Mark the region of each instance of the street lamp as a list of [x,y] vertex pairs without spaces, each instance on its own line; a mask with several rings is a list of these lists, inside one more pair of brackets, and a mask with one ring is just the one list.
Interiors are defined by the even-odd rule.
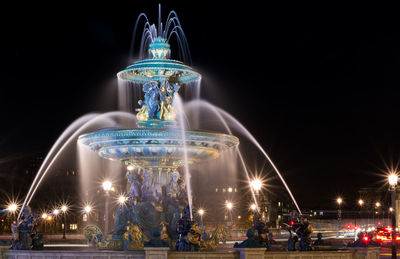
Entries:
[[256,211],[257,207],[256,204],[252,203],[254,204],[251,204],[250,208],[252,211]]
[[8,205],[7,210],[12,213],[15,213],[17,211],[18,207],[19,206],[15,203],[12,203]]
[[201,220],[201,225],[203,225],[203,216],[205,211],[203,209],[199,209],[198,212],[200,216]]
[[91,212],[92,208],[90,205],[86,205],[84,209],[84,211],[87,213],[85,214],[89,214]]
[[[358,203],[360,207],[359,212],[359,216],[361,220],[361,209],[364,204],[364,202],[361,198],[360,200],[359,198]],[[354,225],[357,227],[357,224]]]
[[391,173],[388,177],[388,181],[390,186],[389,189],[391,193],[391,201],[393,210],[394,210],[391,215],[392,227],[392,259],[396,258],[397,251],[396,246],[396,226],[397,228],[396,219],[396,187],[398,183],[399,179],[397,174],[393,173]]
[[233,223],[232,220],[232,212],[231,212],[233,207],[233,203],[229,201],[227,201],[226,204],[226,208],[228,209],[230,216],[230,220],[231,224]]
[[92,210],[92,206],[88,204],[88,206],[87,204],[84,208],[84,211],[86,215],[86,219],[89,224],[89,215]]
[[339,228],[341,220],[341,205],[343,201],[344,200],[340,197],[339,196],[336,200],[336,201],[338,204],[338,215],[337,230],[337,236],[339,236]]
[[63,218],[64,224],[63,222],[64,226],[63,231],[63,237],[61,238],[66,239],[66,213],[68,209],[69,208],[65,205],[62,205],[61,210],[63,214]]
[[256,206],[256,210],[254,210],[254,211],[258,210],[258,206],[257,208],[259,201],[259,192],[261,191],[262,187],[262,181],[258,178],[254,178],[250,183],[251,188],[254,190],[255,194],[256,202],[255,200]]
[[7,207],[7,211],[11,214],[11,220],[14,221],[14,215],[16,212],[18,208],[18,205],[17,204],[13,202],[14,203],[10,203]]
[[57,231],[57,223],[56,219],[60,212],[60,211],[59,209],[55,209],[53,210],[54,220],[54,231],[55,235]]
[[105,180],[102,184],[103,189],[105,193],[105,208],[104,227],[104,231],[105,237],[108,233],[109,215],[108,211],[109,203],[109,196],[110,196],[109,192],[113,189],[112,182],[108,180]]
[[108,180],[105,180],[102,184],[102,186],[104,190],[104,191],[109,192],[112,188],[112,182]]

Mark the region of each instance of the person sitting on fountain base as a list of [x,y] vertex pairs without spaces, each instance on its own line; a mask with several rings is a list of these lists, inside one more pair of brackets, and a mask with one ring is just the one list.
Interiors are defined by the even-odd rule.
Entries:
[[44,246],[44,242],[42,240],[43,236],[42,234],[34,233],[35,234],[31,234],[32,244],[32,250],[43,250]]
[[309,223],[307,218],[300,218],[300,223],[298,227],[297,227],[295,231],[298,236],[300,239],[300,250],[303,251],[310,251],[312,250],[311,245],[311,233],[313,232],[310,224]]
[[269,231],[267,226],[265,223],[262,219],[261,215],[259,212],[255,212],[254,215],[254,224],[253,228],[254,228],[255,237],[259,242],[261,244],[268,248],[269,247],[268,236]]
[[234,247],[237,248],[259,248],[264,247],[265,249],[265,245],[261,244],[258,240],[255,239],[254,233],[252,229],[248,229],[246,235],[247,239],[240,243],[241,244],[235,243]]

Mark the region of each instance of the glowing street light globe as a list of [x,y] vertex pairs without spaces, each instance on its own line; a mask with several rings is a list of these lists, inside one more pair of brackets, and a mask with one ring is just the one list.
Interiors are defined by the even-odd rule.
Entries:
[[86,205],[84,208],[84,210],[87,214],[91,212],[92,208],[90,205]]
[[13,213],[16,212],[17,208],[18,210],[18,205],[14,203],[11,203],[7,208],[8,211]]
[[380,202],[376,202],[375,206],[377,207],[377,208],[381,206]]
[[56,217],[60,212],[60,210],[59,209],[55,209],[53,212],[53,213]]
[[393,173],[388,176],[388,181],[390,186],[396,186],[398,182],[398,176],[395,174]]
[[106,182],[105,180],[102,184],[102,188],[103,186],[104,191],[110,191],[112,189],[112,185],[111,181],[106,180]]
[[226,206],[230,211],[233,207],[233,204],[231,202],[227,202],[226,205]]
[[336,200],[339,205],[341,205],[342,201],[343,202],[342,198],[338,197],[340,198],[336,198],[338,199]]
[[42,219],[46,219],[48,217],[47,213],[44,213],[41,215]]
[[122,194],[120,197],[119,195],[118,202],[121,204],[125,204],[126,200],[127,202],[127,197],[123,196]]
[[358,202],[360,206],[363,206],[364,202],[362,199],[361,200],[360,198]]
[[61,210],[64,214],[68,209],[69,208],[65,205],[62,205]]
[[256,178],[257,179],[252,180],[250,184],[253,189],[253,190],[258,191],[260,191],[262,187],[262,182],[261,180]]
[[251,210],[255,211],[257,207],[256,204],[253,204],[250,206]]
[[203,216],[204,214],[204,210],[203,209],[199,209],[199,211],[198,212],[200,216]]

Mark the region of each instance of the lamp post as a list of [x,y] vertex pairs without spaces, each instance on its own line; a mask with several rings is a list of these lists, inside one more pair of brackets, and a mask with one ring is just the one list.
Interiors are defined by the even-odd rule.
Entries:
[[337,236],[339,236],[339,228],[341,220],[341,204],[343,201],[341,197],[338,197],[336,201],[338,204],[338,215],[337,230]]
[[11,215],[11,221],[13,222],[15,219],[15,214],[18,208],[18,205],[15,203],[11,203],[7,206],[7,210]]
[[87,219],[87,223],[89,223],[89,216],[92,209],[93,208],[89,205],[87,205],[84,207],[84,211],[86,215]]
[[[379,201],[375,203],[376,210],[375,214],[377,215],[377,222],[380,222],[379,217],[380,217],[379,212],[381,204]],[[380,224],[376,224],[377,226]]]
[[199,209],[198,212],[200,216],[201,220],[201,225],[203,225],[203,220],[204,210],[203,209]]
[[57,221],[56,221],[58,214],[59,216],[60,211],[59,209],[55,209],[53,210],[54,220],[54,232],[56,235],[57,229]]
[[111,189],[112,191],[112,182],[108,180],[107,180],[102,183],[102,186],[105,193],[105,207],[104,212],[105,210],[104,221],[104,234],[106,237],[108,233],[109,215],[108,209],[109,205],[109,198],[110,194],[109,193]]
[[43,224],[43,233],[47,232],[46,231],[46,220],[48,215],[46,215],[48,214],[44,212],[43,214],[42,212],[41,218],[42,216]]
[[396,243],[396,226],[397,228],[396,219],[396,187],[398,183],[399,179],[397,174],[393,173],[391,173],[388,177],[389,187],[390,185],[389,190],[391,194],[391,200],[393,211],[391,214],[392,230],[392,259],[395,259],[397,254]]
[[62,205],[61,210],[63,214],[63,218],[64,224],[63,222],[64,226],[63,231],[63,237],[61,238],[66,239],[66,213],[68,209],[69,208],[65,205]]
[[255,192],[256,200],[255,202],[257,207],[256,208],[256,209],[259,213],[259,204],[258,206],[259,200],[259,193],[262,188],[262,181],[260,179],[257,178],[253,179],[250,183],[251,187],[254,191]]
[[364,206],[364,202],[361,198],[360,200],[359,198],[358,203],[360,207],[359,212],[359,217],[361,220],[361,211],[363,204]]
[[228,209],[230,216],[230,223],[232,226],[233,221],[232,223],[232,210],[233,206],[232,202],[227,201],[226,204],[226,208]]

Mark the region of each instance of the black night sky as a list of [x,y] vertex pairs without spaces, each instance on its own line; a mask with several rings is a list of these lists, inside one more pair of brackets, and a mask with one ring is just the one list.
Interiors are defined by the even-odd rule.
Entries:
[[[400,162],[399,78],[400,58],[400,16],[372,6],[295,6],[287,4],[260,7],[258,1],[214,6],[212,2],[198,1],[196,6],[189,6],[188,2],[163,1],[163,15],[172,10],[176,11],[181,22],[189,43],[194,68],[203,74],[203,97],[231,113],[253,133],[279,167],[302,208],[320,207],[325,208],[334,206],[335,195],[343,195],[349,207],[354,206],[358,188],[381,184],[385,164]],[[46,153],[63,130],[75,119],[88,112],[116,110],[117,104],[117,86],[116,73],[127,66],[128,54],[133,27],[139,13],[145,12],[153,22],[157,22],[158,1],[131,1],[127,4],[111,2],[89,6],[15,6],[2,9],[7,15],[1,17],[0,66],[1,79],[0,110],[0,167],[16,162],[15,158],[34,153]],[[17,176],[9,176],[5,170],[0,170],[0,188],[5,190]]]

